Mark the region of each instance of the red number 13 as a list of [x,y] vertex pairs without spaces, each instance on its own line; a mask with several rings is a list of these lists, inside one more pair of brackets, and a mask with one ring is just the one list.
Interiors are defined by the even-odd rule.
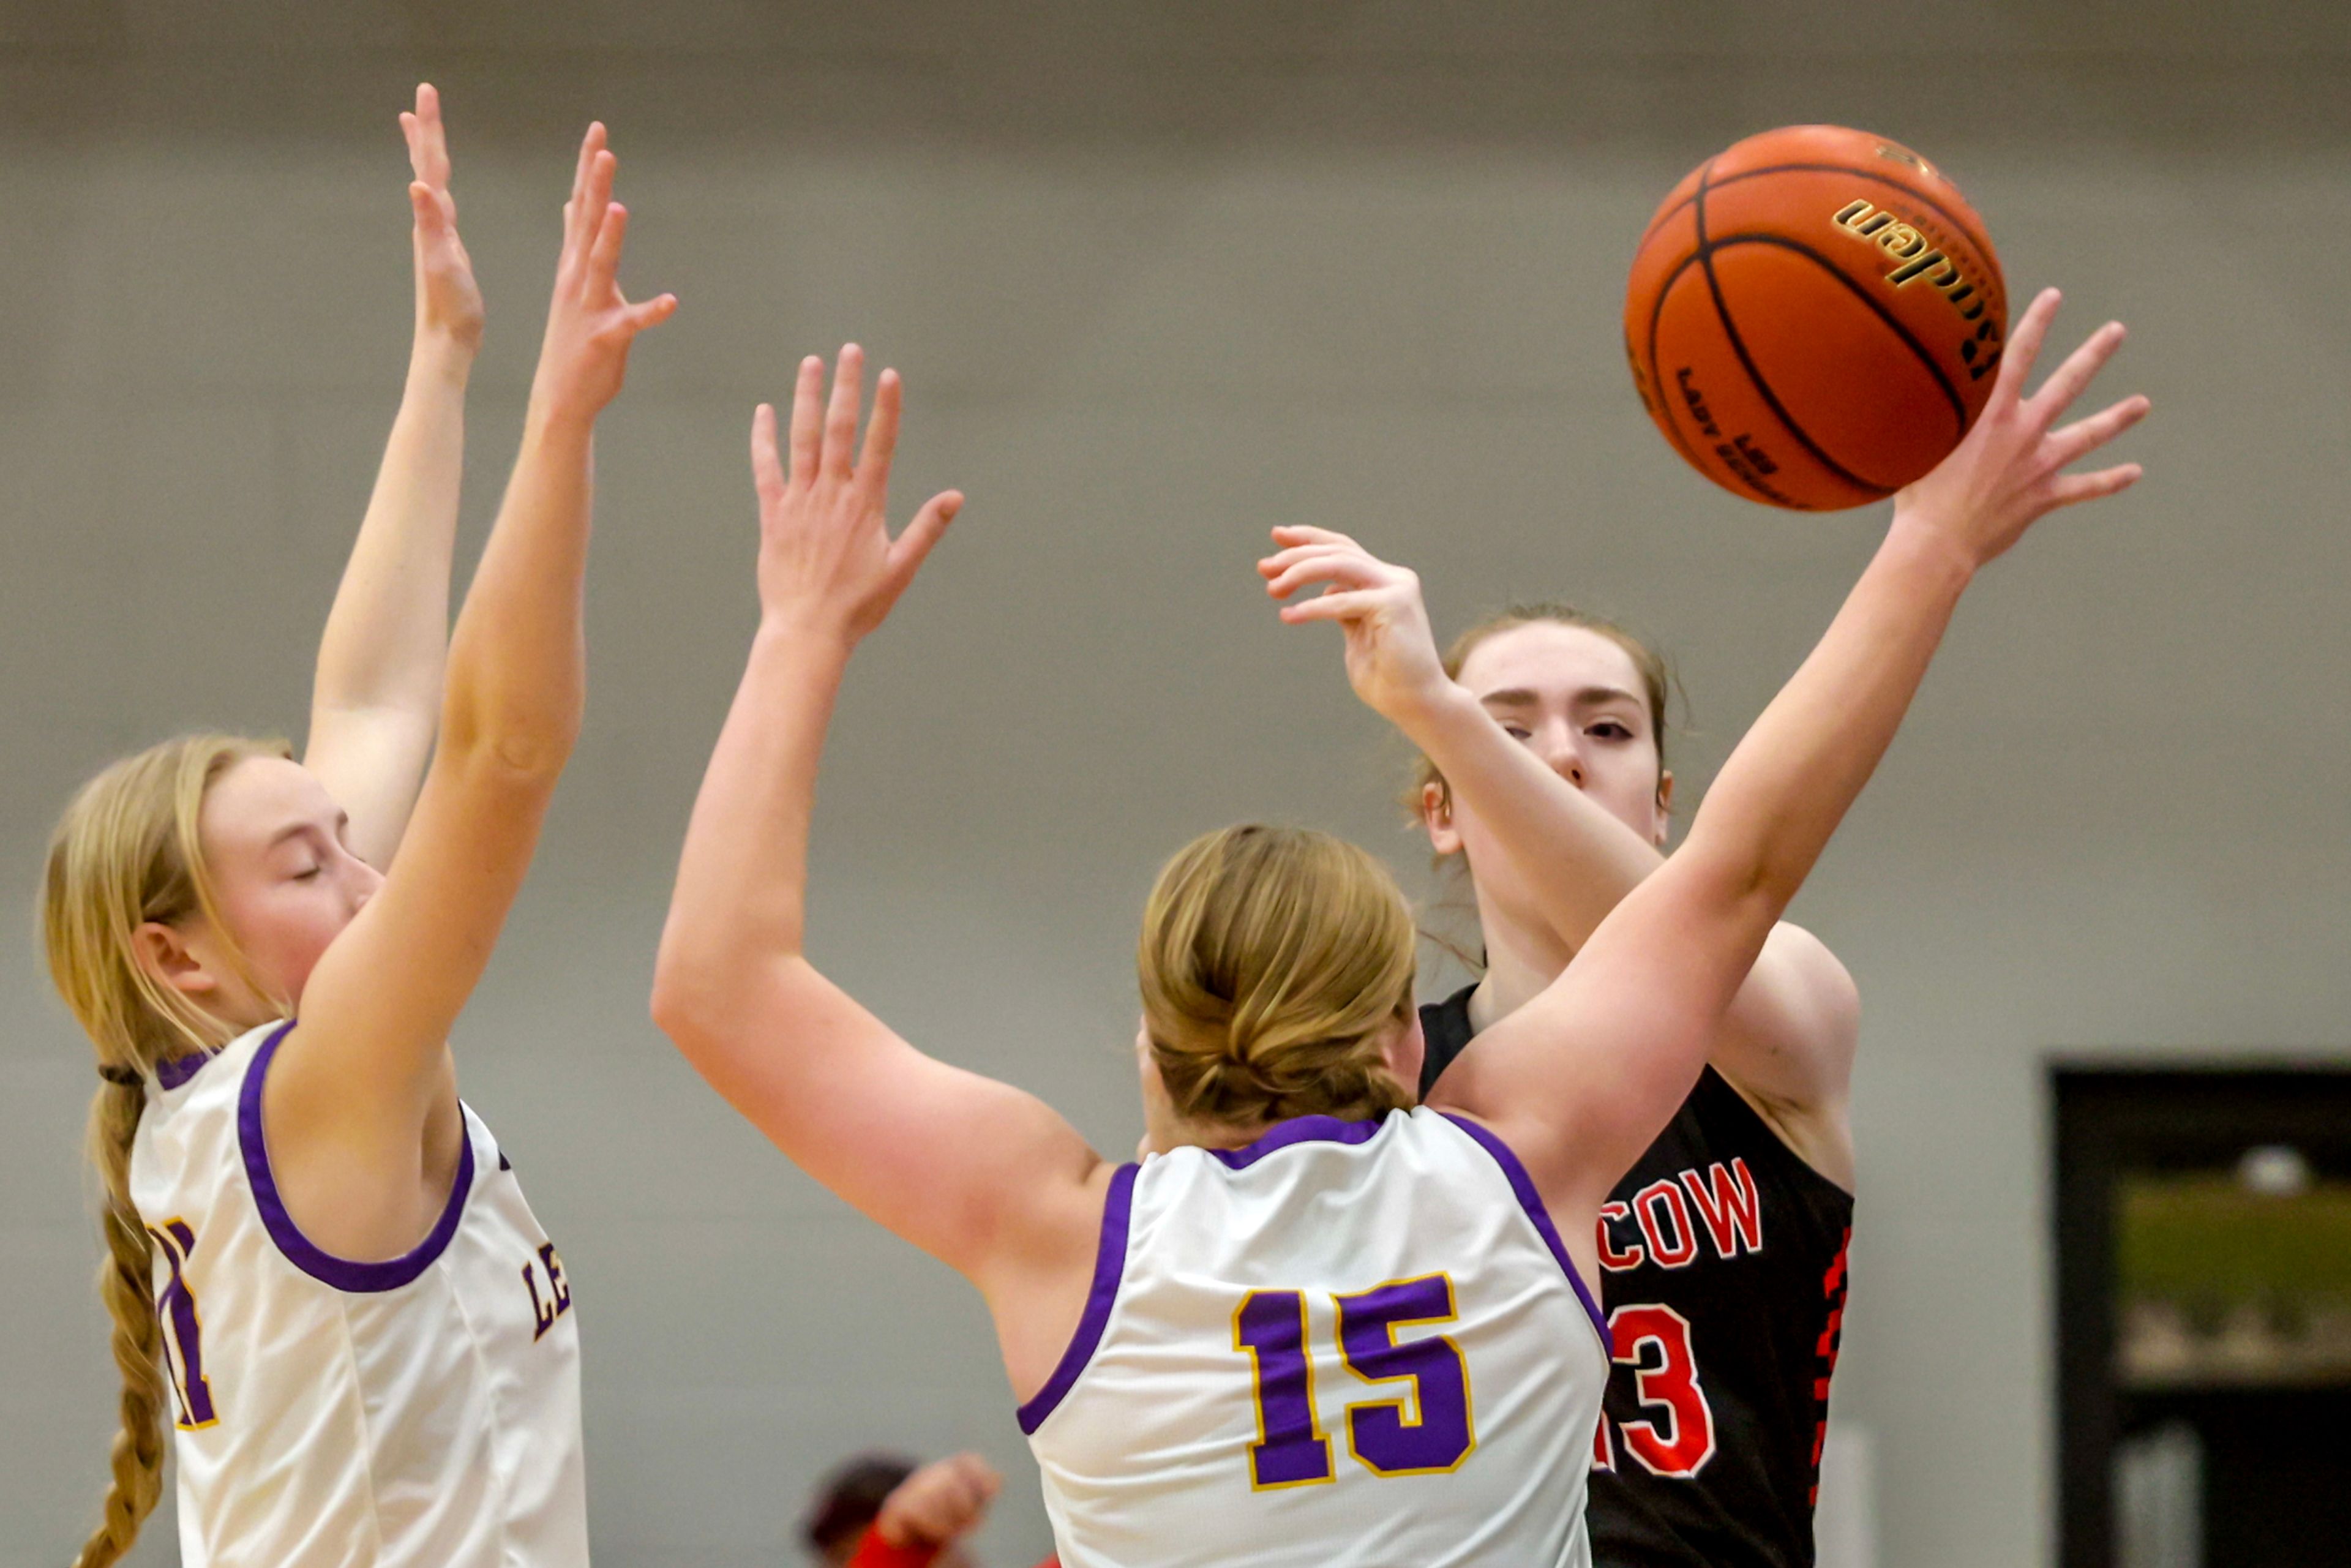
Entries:
[[[1652,1416],[1618,1422],[1617,1429],[1625,1449],[1653,1475],[1678,1479],[1695,1477],[1716,1452],[1713,1417],[1698,1379],[1687,1321],[1668,1306],[1628,1305],[1616,1308],[1609,1316],[1614,1362],[1632,1368],[1636,1399]],[[1616,1468],[1604,1413],[1595,1437],[1594,1467],[1607,1470]]]

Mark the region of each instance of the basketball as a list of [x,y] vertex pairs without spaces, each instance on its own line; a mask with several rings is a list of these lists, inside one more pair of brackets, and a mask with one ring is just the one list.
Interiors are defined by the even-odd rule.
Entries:
[[1980,219],[1949,180],[1918,154],[1877,136],[1838,126],[1795,126],[1751,136],[1698,166],[1669,193],[1644,233],[1632,266],[1625,312],[1626,348],[1636,386],[1656,424],[1693,467],[1734,494],[1794,510],[1834,510],[1872,502],[1926,475],[1962,439],[1989,398],[2006,334],[2007,310],[2001,268]]

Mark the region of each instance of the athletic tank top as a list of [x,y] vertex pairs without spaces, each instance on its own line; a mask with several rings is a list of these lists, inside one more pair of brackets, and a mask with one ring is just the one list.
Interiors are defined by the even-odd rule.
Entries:
[[588,1562],[579,1397],[579,1351],[570,1281],[488,1129],[467,1109],[458,1173],[441,1218],[416,1249],[392,1261],[353,1262],[327,1255],[299,1233],[279,1200],[263,1136],[260,1100],[269,1065],[291,1022],[250,1031],[216,1054],[162,1064],[137,1133],[131,1165],[133,1200],[154,1241],[154,1286],[172,1390],[183,1564],[191,1568],[574,1568]]
[[1071,1345],[1044,1388],[1021,1409],[1065,1568],[1439,1568],[1458,1564],[1583,1568],[1591,1562],[1583,1525],[1584,1481],[1607,1365],[1597,1314],[1519,1160],[1484,1126],[1424,1109],[1357,1124],[1316,1115],[1281,1123],[1243,1150],[1181,1149],[1120,1168],[1109,1187],[1092,1289]]
[[[1840,1341],[1854,1199],[1793,1152],[1710,1065],[1674,1118],[1611,1195],[1599,1228],[1602,1289],[1614,1364],[1593,1451],[1588,1513],[1594,1561],[1604,1568],[1808,1568],[1814,1561],[1813,1517],[1830,1385]],[[1424,1093],[1470,1040],[1470,988],[1424,1009]]]

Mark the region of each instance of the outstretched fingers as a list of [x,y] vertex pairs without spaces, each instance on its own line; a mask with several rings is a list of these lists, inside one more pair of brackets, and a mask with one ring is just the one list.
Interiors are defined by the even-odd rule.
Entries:
[[844,344],[837,360],[831,399],[826,412],[819,468],[827,476],[846,479],[850,475],[858,413],[862,399],[862,350],[857,344]]
[[2061,300],[2060,291],[2053,287],[2041,290],[2007,338],[1991,402],[1996,404],[2004,398],[2022,402],[2024,388],[2042,349]]
[[874,506],[879,506],[886,499],[890,472],[899,433],[903,399],[903,381],[894,370],[885,369],[881,374],[856,470],[857,484]]
[[794,486],[811,484],[817,474],[820,447],[824,364],[820,356],[810,355],[801,361],[796,381],[789,433],[789,480]]
[[756,407],[750,439],[750,456],[756,492],[763,502],[772,504],[782,497],[788,486],[788,479],[778,451],[776,413],[773,404],[763,402]]
[[2060,476],[2052,487],[2052,507],[2061,507],[2113,496],[2135,484],[2143,475],[2141,465],[2133,463],[2087,474]]
[[445,190],[451,178],[451,165],[437,90],[429,83],[422,83],[417,89],[414,110],[399,117],[407,139],[412,166],[417,179],[436,189]]
[[2145,418],[2152,405],[2145,395],[2134,395],[2051,434],[2047,438],[2053,468],[2064,468],[2101,447]]
[[2121,323],[2111,320],[2085,340],[2053,373],[2027,402],[2044,425],[2062,416],[2121,347],[2126,334]]
[[601,203],[596,204],[591,214],[590,193],[595,170],[600,162],[610,155],[606,152],[607,132],[601,121],[591,123],[583,138],[575,171],[574,183],[565,206],[565,248],[568,252],[586,244],[601,220]]
[[585,299],[597,303],[611,298],[616,287],[617,273],[625,243],[629,216],[626,207],[616,202],[605,204],[602,217],[590,246],[582,284]]

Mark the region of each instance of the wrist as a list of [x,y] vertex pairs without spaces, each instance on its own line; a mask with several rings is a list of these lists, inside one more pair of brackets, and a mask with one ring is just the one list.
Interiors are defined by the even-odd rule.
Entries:
[[1423,687],[1391,695],[1381,704],[1384,716],[1426,753],[1443,744],[1437,737],[1444,729],[1467,718],[1487,719],[1486,712],[1467,689],[1449,679],[1442,679]]
[[827,613],[821,606],[809,604],[784,604],[764,607],[755,640],[755,650],[766,649],[789,657],[796,664],[844,668],[857,642],[840,615]]
[[1953,579],[1955,586],[1963,588],[1982,563],[1963,529],[1929,505],[1898,505],[1881,552],[1930,572]]
[[478,328],[470,335],[440,323],[418,322],[412,351],[411,376],[423,375],[461,387],[465,383],[475,358],[479,340]]
[[562,397],[539,385],[534,386],[527,404],[524,423],[526,440],[565,442],[585,442],[592,436],[600,409],[578,400]]

